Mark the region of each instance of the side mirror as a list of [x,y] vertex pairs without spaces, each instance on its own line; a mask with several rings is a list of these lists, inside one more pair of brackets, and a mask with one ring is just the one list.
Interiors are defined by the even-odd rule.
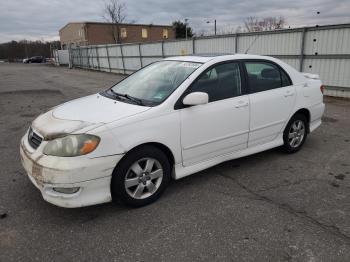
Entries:
[[207,93],[203,92],[192,92],[184,97],[183,102],[184,105],[192,106],[206,104],[209,102],[209,97]]

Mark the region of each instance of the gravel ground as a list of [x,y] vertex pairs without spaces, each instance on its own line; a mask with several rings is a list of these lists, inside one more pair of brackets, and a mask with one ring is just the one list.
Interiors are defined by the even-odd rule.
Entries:
[[44,65],[0,64],[0,165],[0,261],[219,261],[350,261],[350,101],[331,98],[326,99],[326,109],[323,125],[309,136],[302,150],[290,156],[276,149],[221,164],[199,173],[172,183],[160,200],[151,205],[133,210],[117,204],[107,204],[77,209],[63,209],[45,202],[26,176],[20,164],[19,151],[19,141],[30,123],[38,114],[62,102],[103,90],[123,78],[114,74],[53,67]]

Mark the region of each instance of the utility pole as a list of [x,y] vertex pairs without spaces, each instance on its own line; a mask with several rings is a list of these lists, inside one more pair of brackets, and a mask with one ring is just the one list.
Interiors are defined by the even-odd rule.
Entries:
[[187,41],[188,36],[187,29],[187,24],[188,20],[189,19],[185,18],[185,37]]
[[215,32],[217,32],[216,19],[214,21],[214,32],[215,36],[217,33]]
[[[214,21],[214,35],[218,34],[217,33],[217,30],[216,19]],[[207,24],[212,23],[211,21],[208,21],[206,22]]]

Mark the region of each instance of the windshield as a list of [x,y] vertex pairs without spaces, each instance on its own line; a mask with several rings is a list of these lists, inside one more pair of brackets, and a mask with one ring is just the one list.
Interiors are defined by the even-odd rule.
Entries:
[[111,88],[113,93],[122,95],[140,100],[145,104],[156,105],[161,103],[192,73],[199,67],[201,66],[201,63],[178,61],[159,61],[161,62],[156,62],[136,72]]

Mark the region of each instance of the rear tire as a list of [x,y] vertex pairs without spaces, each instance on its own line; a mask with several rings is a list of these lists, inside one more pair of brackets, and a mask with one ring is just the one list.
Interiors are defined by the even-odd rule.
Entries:
[[283,134],[284,145],[283,146],[284,151],[288,153],[294,153],[300,150],[304,143],[307,137],[308,129],[308,122],[306,117],[302,114],[296,114],[291,118],[286,127]]
[[163,151],[153,146],[144,146],[128,152],[126,156],[121,160],[113,171],[111,184],[112,200],[119,200],[126,205],[134,207],[141,207],[156,201],[165,190],[171,178],[171,169],[169,161]]

